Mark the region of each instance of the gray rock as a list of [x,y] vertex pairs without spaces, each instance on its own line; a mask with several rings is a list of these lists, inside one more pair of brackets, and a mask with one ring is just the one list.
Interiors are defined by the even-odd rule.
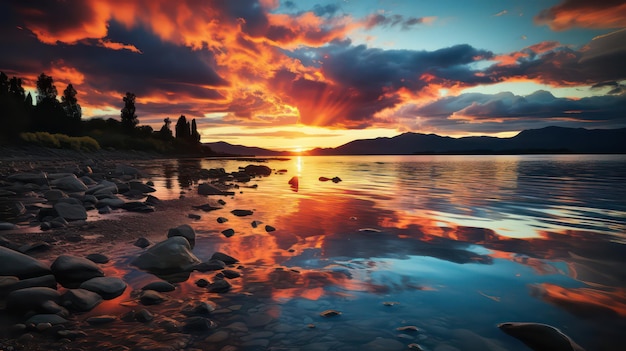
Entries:
[[128,184],[131,190],[136,190],[142,193],[149,193],[156,192],[156,189],[139,181],[132,181],[128,183]]
[[272,232],[276,230],[273,226],[267,225],[265,227],[265,231],[268,232]]
[[151,245],[152,245],[151,241],[144,237],[140,237],[135,241],[133,245],[141,248],[145,248]]
[[51,181],[51,185],[59,189],[70,192],[84,192],[88,190],[88,188],[82,181],[72,174],[72,175],[65,176],[61,178],[57,179]]
[[60,202],[54,205],[54,207],[59,216],[63,218],[68,221],[79,220],[83,220],[87,219],[87,213],[84,207],[80,204],[71,204],[63,202]]
[[115,298],[123,294],[127,286],[127,284],[121,279],[117,277],[97,277],[88,280],[84,282],[80,286],[80,288],[85,289],[91,291],[100,295],[103,299],[108,300]]
[[6,307],[9,312],[25,312],[30,310],[37,311],[43,311],[46,303],[51,301],[57,304],[60,302],[60,293],[56,290],[45,287],[32,287],[13,291],[6,297]]
[[185,320],[183,327],[184,331],[189,332],[205,332],[212,329],[216,328],[217,324],[211,320],[203,317],[195,316],[196,317],[191,317]]
[[15,224],[7,222],[0,222],[0,231],[5,230],[11,230],[19,228]]
[[126,165],[122,164],[118,164],[115,169],[115,173],[119,175],[126,175],[137,176],[141,175],[141,173],[138,169],[131,166]]
[[228,238],[228,237],[232,237],[235,233],[234,229],[230,228],[225,230],[224,230],[221,232],[224,236]]
[[253,211],[249,210],[237,209],[231,211],[232,214],[239,217],[248,216],[253,214]]
[[6,276],[0,277],[0,297],[5,296],[11,292],[16,290],[34,287],[45,287],[49,288],[56,289],[57,285],[56,279],[52,274],[38,277],[23,279],[21,280],[16,277]]
[[160,293],[153,290],[144,290],[140,293],[139,298],[140,302],[144,305],[156,305],[161,303],[165,301],[166,297]]
[[103,301],[102,297],[98,294],[94,292],[88,290],[82,289],[69,289],[61,296],[61,304],[65,307],[71,310],[81,312],[90,311],[98,305]]
[[237,259],[224,253],[220,252],[216,252],[212,255],[211,259],[214,260],[219,260],[223,262],[228,265],[231,264],[233,264],[239,262]]
[[195,242],[196,234],[194,230],[190,225],[184,224],[184,225],[177,226],[179,227],[169,229],[167,235],[168,238],[176,236],[180,236],[183,237],[188,240],[191,248],[193,249],[195,245]]
[[60,283],[64,286],[69,287],[74,287],[79,285],[83,282],[96,277],[100,277],[104,276],[104,273],[97,264],[85,258],[68,255],[61,255],[55,260],[51,266],[52,272]]
[[228,222],[228,219],[223,217],[218,217],[217,220],[218,223],[223,223]]
[[86,194],[113,194],[118,193],[118,189],[117,184],[106,180],[103,180],[98,184],[94,186],[89,188],[86,192]]
[[19,252],[0,246],[0,276],[15,276],[21,279],[36,277],[51,274],[50,268],[42,262]]
[[14,220],[19,216],[25,214],[26,210],[23,204],[19,201],[15,201],[11,199],[4,199],[0,198],[0,220]]
[[67,322],[69,321],[62,317],[55,314],[38,314],[29,318],[26,322],[27,326],[29,324],[34,324],[36,325],[44,323],[50,323],[51,325],[55,325],[69,323]]
[[191,248],[188,240],[183,237],[178,236],[174,236],[149,248],[149,249],[131,262],[131,264],[143,270],[159,273],[189,271],[197,264],[201,261],[191,252]]
[[132,212],[144,213],[155,212],[154,207],[151,206],[143,202],[135,201],[131,202],[124,203],[121,207],[121,208],[125,209],[124,210]]
[[248,174],[248,175],[257,176],[255,175],[267,176],[271,175],[272,171],[269,167],[262,165],[248,165],[244,168],[244,172]]
[[95,263],[102,264],[108,263],[110,258],[105,255],[97,253],[91,253],[93,254],[89,254],[85,257],[89,260]]
[[68,198],[67,194],[61,190],[57,189],[47,190],[43,195],[50,202],[55,202],[61,199],[62,198]]
[[38,173],[18,173],[7,176],[7,180],[12,182],[31,183],[39,185],[47,185],[48,181],[47,174],[43,172]]
[[235,192],[222,190],[211,184],[207,183],[203,183],[198,185],[198,194],[201,195],[234,195],[234,193]]
[[228,281],[219,279],[221,280],[217,280],[213,283],[208,286],[208,291],[214,293],[223,293],[227,292],[231,290],[232,286]]
[[152,321],[154,319],[154,315],[149,311],[147,309],[143,309],[139,311],[138,311],[135,316],[135,319],[140,322],[145,323]]
[[98,200],[97,207],[101,208],[102,207],[108,206],[112,208],[118,208],[122,207],[125,203],[123,200],[116,197],[111,197],[113,198],[103,198]]
[[204,262],[201,263],[194,266],[194,270],[202,272],[211,271],[221,270],[225,268],[226,264],[222,261],[221,260],[211,259],[211,260]]
[[86,322],[91,325],[99,325],[111,323],[117,320],[117,317],[112,315],[98,315],[100,316],[95,316],[87,318]]
[[237,278],[241,276],[241,273],[237,271],[229,269],[226,269],[222,271],[222,272],[226,278],[231,279]]
[[177,288],[176,287],[170,283],[165,281],[155,281],[157,282],[152,282],[147,284],[140,289],[143,290],[151,290],[159,292],[168,292],[173,291]]

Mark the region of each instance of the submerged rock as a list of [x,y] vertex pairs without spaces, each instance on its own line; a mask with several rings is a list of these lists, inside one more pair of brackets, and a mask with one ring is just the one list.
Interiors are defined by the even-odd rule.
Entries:
[[196,234],[194,230],[190,225],[185,224],[174,228],[169,229],[167,235],[168,238],[172,237],[177,236],[183,237],[188,240],[191,248],[193,249],[195,245],[195,242]]
[[30,310],[37,311],[42,311],[46,309],[45,306],[50,301],[56,304],[60,302],[61,295],[57,290],[45,287],[32,287],[13,291],[6,297],[6,307],[8,311],[15,312],[25,312]]
[[65,307],[71,310],[76,311],[82,312],[89,311],[93,309],[103,301],[102,297],[98,294],[94,292],[88,290],[82,289],[69,289],[61,296],[61,304]]
[[123,294],[127,286],[127,285],[121,278],[115,277],[96,277],[83,282],[80,286],[81,289],[85,289],[91,291],[100,295],[103,299],[108,300],[115,298]]
[[253,214],[253,211],[249,210],[237,209],[231,211],[232,214],[239,217],[248,216]]
[[173,291],[177,288],[176,287],[170,283],[165,281],[156,281],[147,284],[140,289],[143,290],[151,290],[159,292],[168,292]]
[[233,264],[239,262],[237,259],[224,253],[220,252],[216,252],[211,256],[211,260],[218,260],[223,262],[228,265]]

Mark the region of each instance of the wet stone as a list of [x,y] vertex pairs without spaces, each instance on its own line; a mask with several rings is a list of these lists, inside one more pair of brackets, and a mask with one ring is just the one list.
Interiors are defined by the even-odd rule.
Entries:
[[221,232],[224,236],[228,238],[228,237],[232,237],[235,233],[235,231],[231,228],[224,230]]
[[230,335],[227,331],[221,330],[219,330],[209,336],[204,340],[210,343],[217,343],[222,342],[228,339]]
[[218,326],[212,320],[202,317],[196,316],[194,317],[187,318],[184,322],[183,330],[187,332],[205,332],[212,329],[216,328]]
[[170,283],[165,281],[157,281],[149,283],[148,284],[141,288],[141,290],[151,290],[159,292],[168,292],[173,291],[177,288],[176,287]]
[[218,217],[217,220],[218,223],[223,223],[228,222],[228,219],[223,217]]
[[159,293],[159,292],[152,290],[145,290],[140,293],[139,297],[140,301],[143,305],[156,305],[161,303],[166,300],[166,297]]
[[154,319],[154,315],[149,311],[147,309],[143,309],[139,311],[138,311],[135,316],[135,319],[140,322],[145,323],[152,321]]
[[226,264],[222,261],[221,260],[211,259],[211,260],[204,262],[201,263],[195,266],[194,265],[194,270],[202,272],[221,270],[225,268]]
[[238,262],[239,261],[235,258],[224,253],[219,252],[215,252],[210,259],[219,260],[223,262],[228,265],[233,264]]
[[231,211],[232,214],[239,217],[248,216],[253,214],[253,211],[249,210],[237,209]]
[[223,293],[227,292],[232,288],[231,284],[224,280],[216,280],[216,281],[208,286],[208,291],[214,293]]
[[195,282],[196,286],[200,287],[204,287],[208,286],[209,282],[205,279],[201,278],[202,279],[199,279]]
[[222,271],[222,272],[225,277],[231,279],[237,278],[241,276],[241,273],[237,271],[229,269],[226,269]]
[[102,264],[108,263],[109,262],[109,258],[105,255],[96,253],[94,253],[86,256],[86,258],[95,263]]
[[98,315],[100,316],[95,316],[87,318],[86,322],[91,325],[99,325],[111,323],[117,320],[117,317],[112,315]]

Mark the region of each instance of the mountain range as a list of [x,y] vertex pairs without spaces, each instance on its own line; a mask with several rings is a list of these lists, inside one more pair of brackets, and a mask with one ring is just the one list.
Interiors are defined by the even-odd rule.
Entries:
[[[502,138],[482,136],[476,136],[456,138],[441,136],[434,134],[404,133],[394,137],[385,137],[355,140],[335,148],[316,148],[300,154],[313,155],[387,155],[434,154],[490,154],[577,153],[626,153],[626,128],[616,129],[591,129],[556,127],[552,126],[539,129],[533,129],[525,130],[510,138]],[[205,143],[215,152],[227,154],[253,156],[285,156],[293,153],[237,145],[232,145],[225,142]]]

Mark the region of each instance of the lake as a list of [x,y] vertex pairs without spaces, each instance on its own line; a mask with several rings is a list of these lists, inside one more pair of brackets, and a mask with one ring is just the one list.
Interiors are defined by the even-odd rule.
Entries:
[[[219,326],[215,332],[194,336],[194,348],[219,351],[227,344],[245,350],[406,350],[410,347],[432,351],[477,350],[530,350],[523,343],[496,327],[503,322],[534,322],[548,324],[560,329],[587,350],[623,350],[626,325],[626,155],[529,155],[525,156],[382,156],[292,157],[287,160],[271,159],[263,164],[279,172],[241,185],[233,197],[220,197],[226,201],[224,209],[205,213],[186,207],[180,210],[201,215],[202,219],[187,221],[199,235],[194,252],[202,261],[218,250],[240,259],[242,277],[230,280],[234,289],[226,294],[210,294],[194,284],[200,277],[211,281],[214,274],[195,272],[180,285],[175,296],[181,300],[208,299],[218,304],[219,311],[210,316]],[[224,168],[228,173],[253,162],[249,160],[165,160],[135,164],[149,173],[160,199],[178,199],[182,191],[194,197],[199,180],[194,176],[200,168]],[[142,249],[125,245],[122,251],[111,252],[113,269],[135,289],[155,278],[128,265]],[[127,295],[97,307],[91,314],[124,312],[119,304]],[[235,217],[229,212],[234,209],[254,210],[253,216]],[[322,311],[335,310],[342,314],[330,317],[319,316]],[[165,303],[157,313],[176,315]],[[319,181],[319,177],[339,177],[341,182]],[[287,183],[294,176],[300,177],[297,189]],[[236,234],[226,238],[221,231],[233,228]],[[118,335],[137,332],[121,328]],[[217,223],[219,216],[228,218],[229,222]],[[277,229],[266,233],[265,224]],[[250,222],[263,222],[255,228]],[[156,234],[163,236],[167,227]]]

